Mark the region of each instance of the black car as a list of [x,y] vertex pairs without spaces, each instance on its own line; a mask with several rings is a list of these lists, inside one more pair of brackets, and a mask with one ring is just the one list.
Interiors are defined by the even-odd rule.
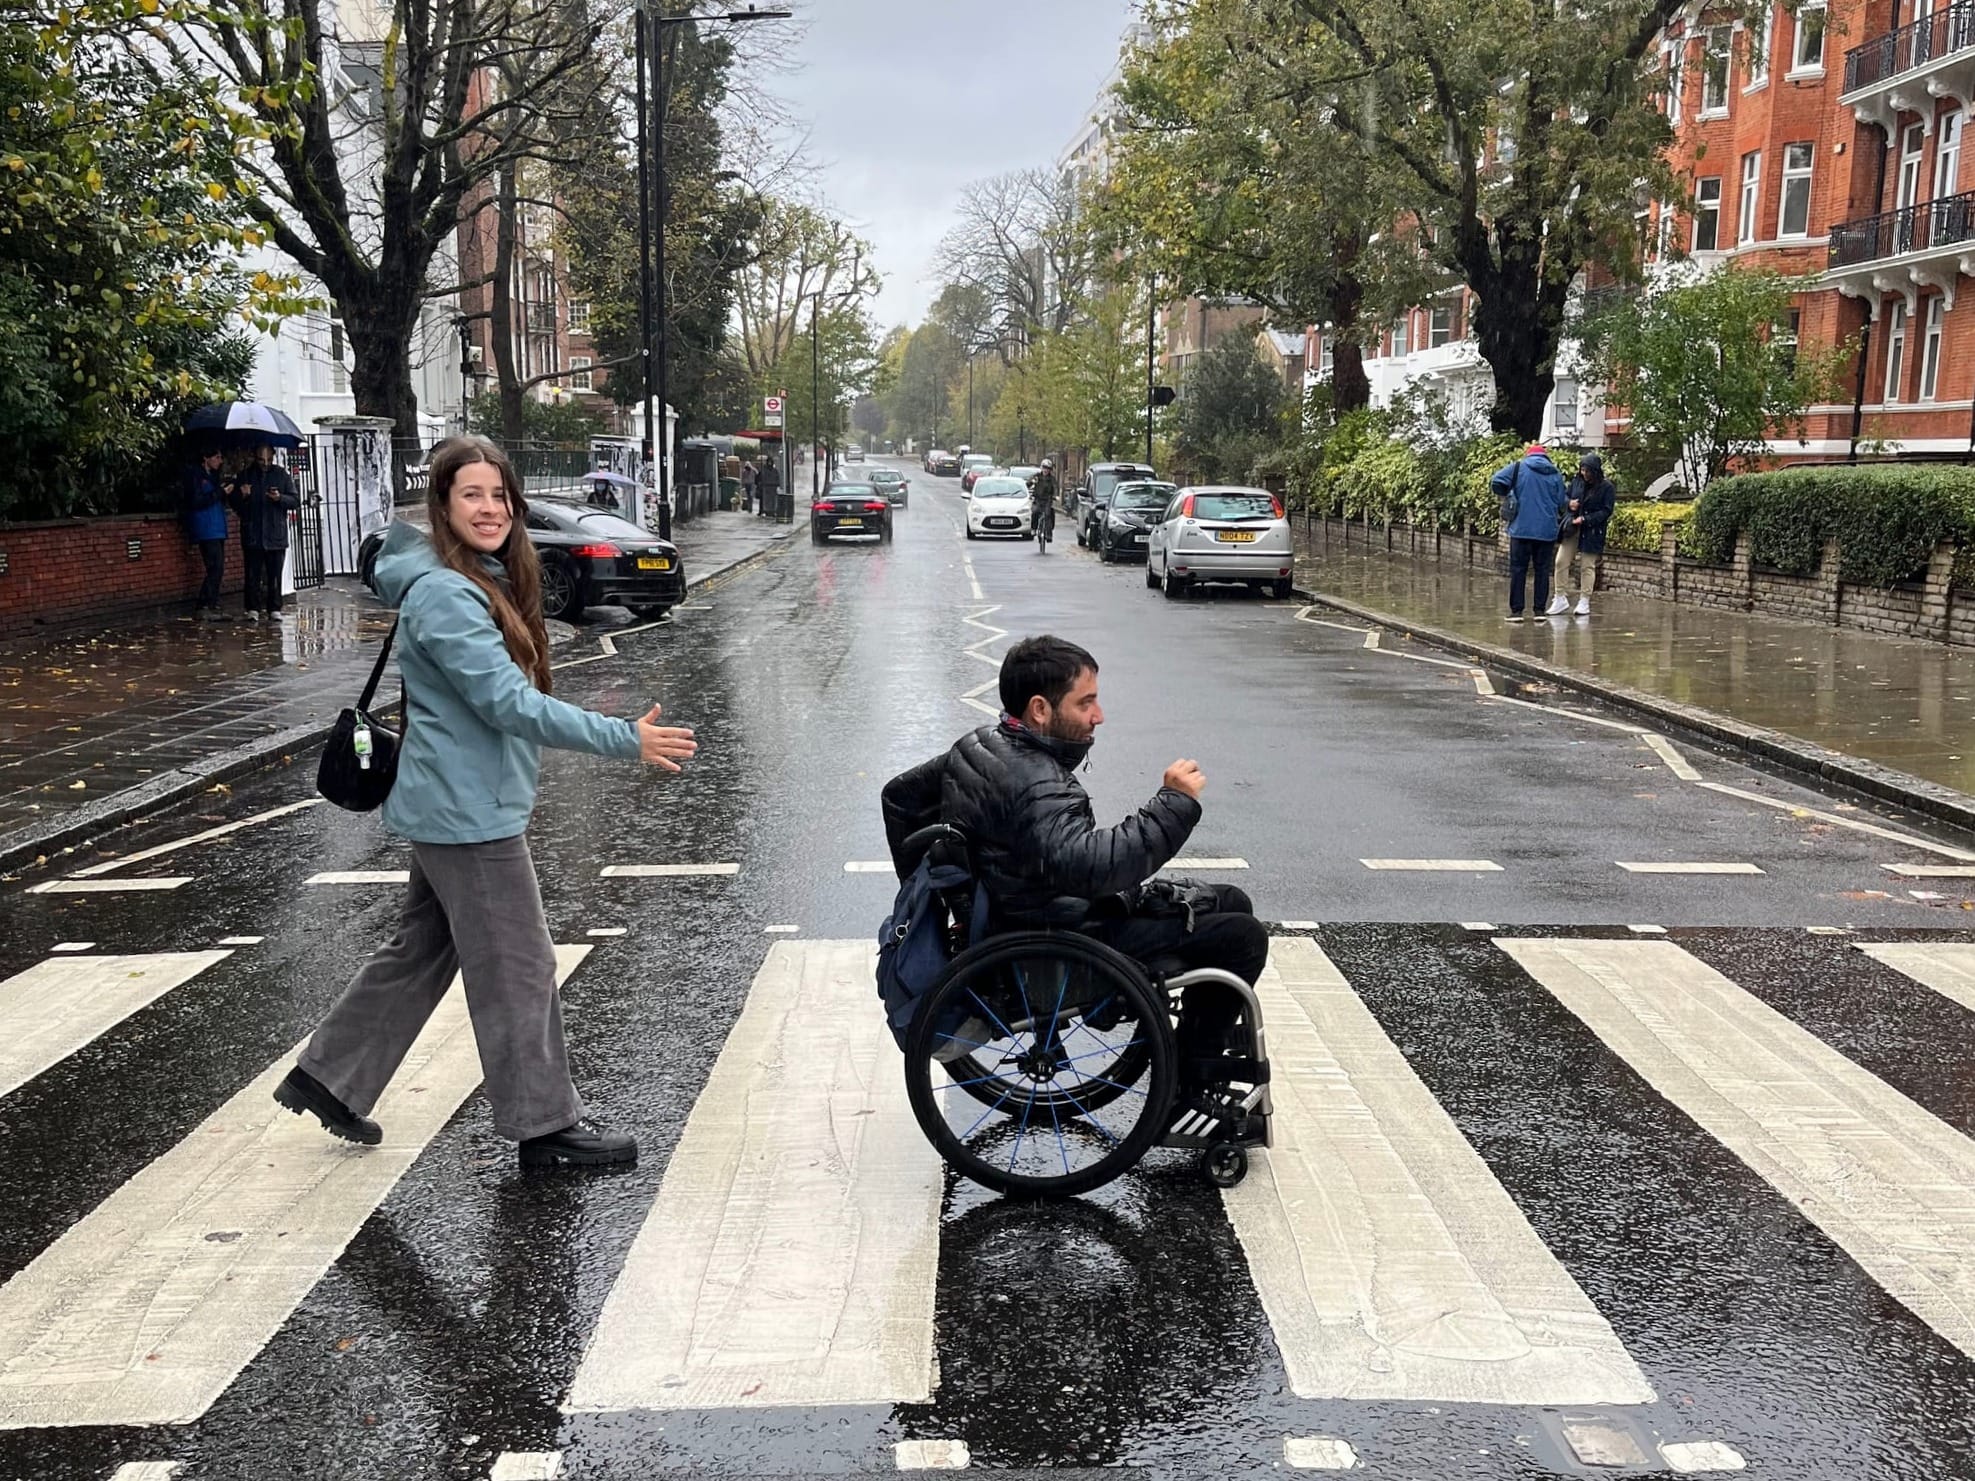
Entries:
[[[686,588],[685,568],[676,546],[646,532],[612,512],[549,499],[531,499],[525,526],[540,563],[544,617],[568,621],[590,606],[622,605],[641,618],[660,618],[683,599]],[[361,578],[374,589],[373,568],[383,534],[368,536],[359,553]]]
[[1103,517],[1102,512],[1116,486],[1124,482],[1156,480],[1157,474],[1150,466],[1136,463],[1111,462],[1092,465],[1082,485],[1071,498],[1069,509],[1076,521],[1076,536],[1078,545],[1093,546],[1096,532]]
[[896,470],[880,467],[872,467],[860,474],[861,479],[871,484],[887,497],[892,506],[903,508],[907,506],[909,485],[903,474]]
[[869,481],[835,480],[812,504],[811,529],[813,543],[822,544],[835,535],[877,535],[881,542],[891,542],[893,534],[891,505],[887,496]]
[[928,457],[928,471],[935,476],[950,477],[958,477],[962,471],[962,459],[958,454],[937,450]]
[[1097,518],[1091,543],[1104,563],[1120,560],[1143,560],[1146,556],[1147,533],[1152,522],[1160,518],[1176,490],[1176,484],[1157,481],[1134,481],[1117,484]]

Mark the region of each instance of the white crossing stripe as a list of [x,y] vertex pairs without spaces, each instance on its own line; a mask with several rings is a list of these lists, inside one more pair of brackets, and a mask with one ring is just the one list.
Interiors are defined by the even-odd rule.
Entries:
[[223,946],[234,947],[251,946],[261,944],[265,938],[257,935],[243,935],[222,938],[219,944]]
[[1630,873],[1670,875],[1761,875],[1765,872],[1755,864],[1744,862],[1639,862],[1617,861],[1620,868]]
[[1476,859],[1401,859],[1393,858],[1375,859],[1367,858],[1360,861],[1368,869],[1384,871],[1473,872],[1502,872],[1502,866],[1492,861]]
[[50,958],[0,983],[0,1095],[5,1095],[88,1044],[143,1007],[231,955],[230,951],[211,951],[122,956],[66,955]]
[[1283,1441],[1284,1463],[1291,1468],[1335,1470],[1351,1469],[1357,1465],[1357,1457],[1352,1445],[1340,1438],[1325,1436],[1289,1436]]
[[80,894],[172,891],[192,882],[191,876],[117,880],[103,879],[84,880],[70,879],[51,881],[31,886],[27,892],[37,894]]
[[1975,1357],[1975,1143],[1671,941],[1503,940],[1496,943],[1650,1084],[1780,1192],[1901,1303],[1962,1351]]
[[307,886],[409,883],[410,870],[351,870],[347,871],[327,871],[315,874],[304,881]]
[[600,872],[602,878],[649,878],[672,877],[727,876],[738,875],[740,867],[737,862],[696,864],[659,864],[607,866]]
[[890,860],[876,860],[874,861],[849,861],[844,866],[844,873],[893,873],[895,866]]
[[177,1461],[142,1461],[124,1463],[114,1472],[111,1481],[170,1481],[183,1464]]
[[1651,936],[1658,936],[1667,934],[1667,928],[1654,924],[1633,924],[1628,926],[1628,930],[1636,935]]
[[1652,1402],[1654,1392],[1611,1328],[1543,1241],[1328,957],[1309,938],[1276,938],[1259,987],[1271,1058],[1275,1145],[1224,1199],[1297,1396],[1536,1405]]
[[1313,930],[1321,928],[1321,923],[1313,920],[1286,920],[1279,923],[1280,927],[1287,930]]
[[894,1448],[895,1466],[900,1470],[955,1470],[969,1468],[971,1460],[970,1449],[964,1441],[944,1439],[929,1440],[911,1440],[898,1442]]
[[1492,923],[1484,922],[1462,922],[1461,926],[1465,930],[1473,932],[1492,932],[1499,928]]
[[764,934],[797,934],[801,930],[797,924],[771,924],[764,928]]
[[1718,1441],[1665,1442],[1659,1448],[1670,1469],[1679,1474],[1695,1474],[1743,1471],[1747,1465],[1745,1458],[1731,1446]]
[[610,1294],[567,1401],[569,1411],[917,1403],[929,1400],[933,1385],[933,1317],[943,1165],[912,1118],[893,1038],[873,1005],[874,951],[868,942],[774,942],[668,1163],[658,1197]]
[[628,935],[628,928],[620,927],[612,928],[591,928],[586,933],[589,937],[598,938],[618,938]]
[[1975,945],[1953,942],[1926,942],[1922,943],[1855,943],[1858,950],[1970,1010],[1975,1012]]
[[1180,857],[1172,860],[1165,868],[1175,870],[1190,869],[1206,871],[1245,871],[1251,867],[1246,860],[1238,857]]
[[1850,928],[1827,926],[1811,926],[1806,928],[1809,934],[1832,936],[1842,936],[1855,934]]
[[[198,1420],[287,1319],[482,1078],[476,1045],[457,980],[413,1046],[374,1114],[387,1130],[383,1145],[363,1149],[330,1137],[312,1117],[294,1117],[270,1097],[303,1045],[277,1060],[168,1152],[139,1172],[0,1289],[0,1429],[63,1426],[180,1424]],[[557,945],[557,980],[565,981],[592,948]]]
[[1916,879],[1975,879],[1975,865],[1919,865],[1899,863],[1886,863],[1879,867],[1901,878]]
[[1645,744],[1654,751],[1673,774],[1680,780],[1691,782],[1701,781],[1701,775],[1665,737],[1649,732],[1641,731],[1640,735]]
[[50,947],[52,953],[79,953],[91,951],[95,946],[96,942],[63,942]]
[[78,879],[96,877],[203,843],[209,842],[253,826],[320,805],[322,798],[311,798],[275,808],[241,820],[211,828],[191,836],[77,870],[70,876]]
[[505,1452],[497,1458],[489,1474],[489,1481],[553,1481],[560,1475],[563,1456],[559,1451],[543,1452]]

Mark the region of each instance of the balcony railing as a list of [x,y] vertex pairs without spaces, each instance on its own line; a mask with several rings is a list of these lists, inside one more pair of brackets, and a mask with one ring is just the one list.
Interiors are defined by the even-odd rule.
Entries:
[[527,305],[527,329],[531,334],[555,334],[557,327],[557,305],[552,302],[531,303]]
[[1975,192],[1968,192],[1833,226],[1829,241],[1829,263],[1832,268],[1848,267],[1935,248],[1947,248],[1975,240]]
[[1847,51],[1843,92],[1847,95],[1896,77],[1946,55],[1975,46],[1975,4],[1968,0],[1959,1]]

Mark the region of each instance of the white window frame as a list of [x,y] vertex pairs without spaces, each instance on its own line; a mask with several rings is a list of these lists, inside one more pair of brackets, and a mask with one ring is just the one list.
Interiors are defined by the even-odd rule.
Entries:
[[1392,355],[1397,358],[1405,358],[1411,351],[1411,312],[1409,311],[1400,316],[1395,322],[1392,329]]
[[1453,325],[1454,317],[1453,307],[1448,304],[1439,304],[1429,307],[1428,342],[1426,348],[1436,349],[1454,341]]
[[[1696,181],[1695,208],[1690,243],[1690,252],[1697,253],[1721,250],[1721,214],[1723,177],[1704,177]],[[1710,245],[1701,246],[1701,225],[1703,220],[1711,218]],[[1709,185],[1713,187],[1711,200],[1706,196]]]
[[1801,334],[1801,309],[1792,308],[1788,311],[1785,330],[1777,337],[1779,348],[1787,347],[1787,357],[1790,368],[1793,374],[1796,366]]
[[1767,86],[1770,75],[1774,8],[1764,9],[1756,25],[1747,29],[1747,51],[1749,76],[1742,90],[1745,95]]
[[1322,335],[1319,344],[1318,379],[1330,379],[1334,369],[1334,345],[1331,335]]
[[[1729,97],[1732,91],[1733,57],[1733,27],[1723,25],[1706,27],[1703,32],[1701,109],[1698,116],[1703,119],[1726,117],[1729,112]],[[1719,76],[1719,97],[1711,103],[1711,91]]]
[[1748,152],[1742,156],[1741,192],[1739,196],[1736,246],[1747,246],[1758,240],[1757,223],[1761,205],[1761,150]]
[[591,314],[591,304],[587,301],[572,300],[568,305],[566,330],[573,333],[586,333],[590,332]]
[[1952,109],[1941,118],[1936,146],[1936,157],[1933,199],[1940,200],[1958,194],[1959,160],[1964,130],[1965,116],[1959,109]]
[[[1824,57],[1828,38],[1827,34],[1828,14],[1826,0],[1806,0],[1797,10],[1793,19],[1792,63],[1788,78],[1822,75],[1825,69]],[[1818,52],[1814,58],[1806,58],[1806,39],[1814,33],[1808,19],[1814,15],[1818,19],[1814,30]]]
[[1923,351],[1919,400],[1923,402],[1936,401],[1944,333],[1945,298],[1939,294],[1929,297],[1924,322]]
[[1669,51],[1667,66],[1668,92],[1667,116],[1669,123],[1677,125],[1681,122],[1684,102],[1685,62],[1689,38],[1683,36],[1674,42]]
[[1579,428],[1579,387],[1574,379],[1558,378],[1555,383],[1553,406],[1553,421],[1557,431],[1573,431]]
[[569,360],[570,382],[572,390],[591,393],[594,389],[592,370],[594,362],[592,357],[572,355]]
[[1907,326],[1907,310],[1904,298],[1896,297],[1887,312],[1888,335],[1883,404],[1890,405],[1900,404],[1903,396],[1904,356]]
[[[1807,238],[1810,234],[1813,197],[1814,144],[1806,141],[1784,144],[1777,236],[1779,240],[1794,240]],[[1789,229],[1793,192],[1801,207],[1801,225],[1795,230]]]

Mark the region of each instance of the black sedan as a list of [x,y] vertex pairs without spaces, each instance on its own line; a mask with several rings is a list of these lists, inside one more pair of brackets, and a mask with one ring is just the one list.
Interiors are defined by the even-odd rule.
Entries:
[[1147,480],[1118,484],[1103,507],[1099,509],[1091,541],[1103,562],[1145,559],[1149,526],[1160,518],[1177,488],[1171,483]]
[[861,479],[870,483],[886,496],[891,504],[899,508],[907,507],[909,484],[903,474],[894,469],[873,467],[860,474]]
[[886,495],[871,482],[840,480],[835,481],[812,503],[811,530],[813,543],[822,544],[835,535],[877,536],[881,542],[890,542],[893,535],[891,505]]
[[[540,560],[544,617],[569,621],[591,606],[622,605],[640,618],[657,619],[685,598],[686,574],[677,548],[608,511],[549,499],[533,499],[528,502],[527,532]],[[373,566],[383,537],[381,532],[367,538],[359,553],[360,571],[366,585],[373,585]]]
[[962,461],[958,454],[937,450],[928,458],[928,471],[935,476],[950,477],[959,477],[962,471]]

